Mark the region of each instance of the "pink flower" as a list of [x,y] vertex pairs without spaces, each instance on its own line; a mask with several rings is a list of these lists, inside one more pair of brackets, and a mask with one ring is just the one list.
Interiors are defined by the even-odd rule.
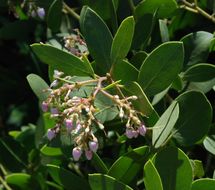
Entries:
[[94,141],[90,141],[89,143],[89,147],[91,151],[96,152],[98,149],[98,142]]
[[51,108],[51,114],[56,115],[59,113],[57,108]]
[[37,14],[40,19],[44,19],[45,15],[45,11],[44,8],[39,8],[38,6],[37,10]]
[[43,101],[41,107],[43,112],[47,112],[49,108],[48,105],[48,103],[44,102]]
[[54,131],[55,130],[49,129],[48,128],[47,134],[47,138],[50,140],[52,140],[55,136],[56,135]]
[[140,135],[145,136],[147,130],[144,124],[143,124],[138,128]]
[[131,139],[132,137],[133,139],[134,135],[133,130],[129,129],[126,129],[125,136],[126,134],[127,138]]
[[76,147],[74,148],[73,149],[72,154],[75,161],[78,161],[81,156],[82,152],[82,150],[80,148]]
[[70,119],[66,119],[65,122],[66,127],[68,131],[70,131],[74,129],[73,126],[73,121]]
[[87,160],[91,160],[93,156],[93,152],[90,150],[85,150],[85,155],[87,159]]

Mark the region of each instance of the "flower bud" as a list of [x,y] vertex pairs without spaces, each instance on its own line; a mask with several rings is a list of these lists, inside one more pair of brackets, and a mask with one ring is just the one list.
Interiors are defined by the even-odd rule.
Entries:
[[37,14],[40,19],[44,19],[45,15],[45,11],[44,8],[42,8],[38,7],[37,12]]
[[47,134],[48,141],[49,139],[50,141],[54,138],[56,134],[55,134],[54,130],[50,129],[48,129]]
[[78,161],[82,153],[82,150],[80,148],[76,147],[74,148],[73,149],[72,154],[75,161]]
[[91,160],[93,156],[93,152],[90,150],[85,150],[85,155],[87,159],[87,160]]
[[144,124],[143,124],[138,128],[140,135],[145,136],[147,130]]
[[47,112],[49,107],[48,108],[48,103],[44,102],[42,102],[42,104],[41,108],[43,112]]
[[66,127],[68,131],[70,131],[74,129],[73,126],[73,121],[70,119],[66,119],[65,122]]
[[51,114],[54,114],[55,115],[59,113],[57,108],[51,108]]
[[98,142],[96,141],[90,141],[89,143],[89,147],[91,151],[96,152],[98,149]]
[[124,112],[122,108],[120,108],[119,117],[122,118],[124,117]]
[[130,129],[126,129],[125,135],[130,139],[134,137],[133,131]]

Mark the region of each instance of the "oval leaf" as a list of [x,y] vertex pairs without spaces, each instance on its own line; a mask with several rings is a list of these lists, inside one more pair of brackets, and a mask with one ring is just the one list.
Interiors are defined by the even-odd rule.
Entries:
[[180,111],[178,120],[174,127],[176,131],[175,130],[174,138],[182,145],[192,145],[196,143],[204,137],[207,133],[210,127],[212,119],[212,109],[210,103],[207,99],[203,93],[196,91],[190,91],[182,94],[177,98],[176,99],[179,105],[179,109]]
[[157,148],[161,146],[166,143],[166,141],[171,134],[172,134],[172,130],[179,116],[179,107],[176,101],[175,100],[163,114],[157,122],[153,128],[153,131],[152,142],[155,148]]
[[129,51],[131,44],[133,36],[134,30],[134,20],[133,16],[131,16],[122,21],[122,22],[114,37],[113,42],[111,48],[111,63],[114,64],[123,59],[124,59]]
[[193,66],[192,66],[187,70],[186,71],[184,74],[183,79],[186,80],[196,82],[202,82],[210,80],[214,78],[215,78],[215,65],[203,63],[201,64],[197,64]]
[[127,82],[136,81],[137,79],[138,73],[139,73],[137,69],[132,65],[128,62],[124,60],[120,60],[122,61],[118,61],[114,66],[113,64],[112,73],[111,71],[112,76],[115,81],[117,80],[121,80],[122,85],[123,84]]
[[79,58],[73,55],[61,50],[46,44],[32,44],[31,46],[34,53],[38,56],[41,61],[51,66],[52,66],[52,68],[62,71],[67,75],[76,76],[93,76],[94,74],[91,66],[89,63],[81,61]]
[[80,24],[81,30],[85,39],[90,53],[95,60],[96,64],[96,68],[98,68],[101,73],[101,74],[105,74],[110,71],[109,70],[111,66],[110,54],[113,38],[107,26],[104,21],[100,18],[98,14],[88,7],[86,6],[82,9],[80,17]]
[[150,53],[143,63],[140,69],[140,72],[138,77],[138,81],[143,88],[144,92],[149,96],[155,95],[156,94],[160,92],[169,86],[177,76],[181,69],[184,55],[183,54],[183,46],[181,42],[166,42],[158,47]]
[[44,145],[40,150],[40,151],[43,155],[50,156],[61,156],[63,154],[60,148],[53,147],[49,147],[46,145]]
[[169,147],[157,153],[153,158],[153,162],[161,178],[163,186],[163,189],[168,190],[180,190],[185,189],[183,190],[188,190],[191,188],[192,178],[192,168],[189,160],[185,153],[181,150],[175,147]]
[[122,182],[118,181],[114,178],[104,174],[90,174],[89,177],[89,182],[92,189],[93,190],[102,190],[106,189],[111,190],[132,190],[132,188],[131,188],[127,185],[123,184]]
[[204,139],[203,144],[204,145],[205,149],[214,155],[215,155],[215,135],[211,135],[213,136],[208,136]]
[[111,167],[108,172],[108,176],[109,175],[127,184],[128,184],[135,178],[138,173],[142,168],[144,164],[144,163],[147,158],[149,154],[149,149],[147,146],[143,146],[135,149],[130,152],[129,152],[123,156],[122,156],[117,160],[114,163]]
[[214,179],[204,178],[206,179],[202,179],[196,180],[193,182],[191,190],[204,190],[202,189],[209,190],[214,190],[215,186],[215,179]]
[[135,11],[137,15],[143,15],[147,13],[153,13],[158,10],[158,17],[161,18],[165,18],[170,16],[177,8],[177,4],[175,0],[145,0],[140,3],[139,2],[138,6],[137,6]]
[[62,0],[54,0],[49,9],[48,12],[47,22],[48,26],[52,31],[57,32],[59,29],[61,24],[62,12]]
[[41,101],[46,100],[49,94],[48,90],[47,92],[46,90],[50,87],[47,84],[42,78],[35,74],[29,74],[27,77],[28,82],[31,88],[35,94]]
[[144,169],[144,182],[146,189],[147,190],[163,190],[163,188],[162,184],[161,179],[158,172],[155,167],[151,160],[150,160],[145,164]]
[[193,33],[192,33],[185,36],[180,40],[183,42],[185,50],[185,54],[184,65],[192,65],[197,63],[201,63],[205,62],[208,56],[209,50],[210,45],[213,38],[213,34],[207,32],[201,31]]

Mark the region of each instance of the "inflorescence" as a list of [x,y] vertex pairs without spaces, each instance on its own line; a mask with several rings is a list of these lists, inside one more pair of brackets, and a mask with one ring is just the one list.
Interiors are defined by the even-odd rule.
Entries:
[[[121,120],[126,122],[125,128],[125,134],[129,139],[138,137],[138,135],[144,136],[146,132],[146,128],[143,122],[138,115],[136,110],[132,107],[132,101],[137,99],[137,96],[121,97],[120,99],[119,95],[113,95],[108,92],[104,86],[109,80],[109,74],[105,77],[98,77],[95,79],[80,81],[76,82],[72,81],[72,77],[68,76],[63,77],[64,73],[55,70],[54,75],[54,80],[48,89],[45,90],[49,92],[48,98],[43,102],[41,107],[44,112],[50,112],[51,117],[55,119],[56,125],[52,128],[48,130],[47,135],[47,139],[52,140],[60,132],[62,128],[66,129],[67,133],[73,137],[74,143],[74,147],[72,152],[73,158],[77,162],[84,152],[86,159],[91,160],[94,152],[97,152],[99,145],[97,137],[94,135],[94,131],[92,126],[96,126],[101,129],[104,128],[103,124],[96,118],[96,114],[100,111],[96,106],[94,102],[98,93],[102,93],[105,96],[111,99],[114,104],[118,109],[118,116]],[[83,97],[74,96],[73,92],[78,90],[88,85],[93,86],[92,91],[89,96]]]

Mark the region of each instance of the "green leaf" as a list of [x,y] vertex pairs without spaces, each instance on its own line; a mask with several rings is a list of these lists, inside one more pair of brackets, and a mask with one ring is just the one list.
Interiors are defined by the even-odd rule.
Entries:
[[54,165],[48,164],[47,167],[49,173],[55,182],[56,182],[64,187],[65,189],[70,190],[72,189],[70,188],[77,190],[90,190],[89,184],[85,180],[85,179],[74,174],[70,171],[64,169]]
[[202,178],[205,174],[203,166],[202,161],[198,160],[190,160],[191,162],[192,167],[193,171],[193,178]]
[[214,156],[215,154],[215,135],[210,135],[212,136],[208,136],[204,139],[203,144],[206,150],[213,154]]
[[153,106],[160,102],[163,97],[167,94],[171,86],[168,87],[164,90],[157,94],[153,97],[152,104]]
[[44,145],[40,150],[41,153],[47,156],[61,156],[63,154],[60,148],[54,147],[50,147],[46,145]]
[[102,123],[106,122],[104,121],[109,121],[114,119],[118,114],[118,110],[116,106],[114,104],[112,100],[101,93],[98,93],[95,100],[95,105],[98,110],[95,114],[96,119],[97,119]]
[[49,89],[49,86],[47,84],[42,78],[35,74],[29,74],[27,77],[28,82],[31,88],[35,94],[41,101],[46,100],[49,94],[49,92],[45,90]]
[[184,65],[192,65],[198,63],[204,63],[207,59],[209,53],[209,49],[211,42],[213,38],[213,34],[207,32],[201,31],[193,33],[192,33],[185,36],[180,40],[183,42],[185,50],[185,54]]
[[182,66],[184,56],[183,53],[183,46],[181,42],[166,42],[158,47],[152,51],[142,64],[138,78],[138,82],[142,87],[145,93],[149,96],[155,95],[156,94],[162,91],[168,87],[173,81],[177,76],[177,75],[180,71]]
[[48,11],[47,22],[48,27],[54,32],[57,32],[59,29],[61,24],[62,14],[62,4],[63,6],[62,0],[54,0],[50,7]]
[[133,95],[137,96],[137,100],[133,101],[134,108],[139,111],[144,115],[148,117],[148,121],[150,126],[152,126],[156,123],[159,118],[158,114],[157,113],[153,107],[145,94],[139,84],[135,82],[132,82],[125,85],[125,90],[126,92],[129,96]]
[[2,163],[5,167],[11,171],[17,172],[27,167],[27,154],[23,147],[19,144],[19,142],[14,140],[11,138],[0,138],[0,150],[1,154],[0,159],[0,163]]
[[169,107],[162,115],[153,128],[153,130],[152,143],[155,148],[157,148],[165,144],[169,137],[172,133],[172,131],[177,120],[179,116],[179,106],[175,100]]
[[161,37],[162,42],[166,42],[169,41],[169,30],[168,32],[167,22],[163,20],[159,20],[160,35]]
[[92,189],[93,190],[107,190],[105,189],[112,190],[133,190],[129,186],[119,181],[118,181],[114,178],[104,174],[89,174],[89,182]]
[[212,119],[212,109],[210,103],[207,99],[203,93],[196,91],[189,91],[182,94],[178,97],[176,99],[179,105],[179,111],[180,109],[179,117],[176,124],[175,125],[174,129],[175,129],[174,137],[180,144],[181,145],[192,145],[196,143],[204,137],[207,133],[210,127]]
[[132,44],[132,49],[136,49],[136,50],[140,49],[144,49],[146,46],[153,30],[154,28],[156,17],[156,12],[152,14],[138,15],[136,15],[136,19],[134,34]]
[[177,4],[175,0],[145,0],[138,4],[138,6],[136,8],[135,13],[138,15],[143,15],[149,13],[153,14],[154,12],[158,10],[158,17],[161,18],[165,18],[171,16],[173,13],[177,8]]
[[98,14],[88,7],[84,6],[82,9],[80,17],[80,24],[81,30],[85,39],[90,53],[95,60],[96,64],[96,68],[102,73],[100,74],[105,74],[110,71],[111,66],[111,62],[110,57],[111,47],[113,39],[112,35],[107,26],[104,22],[99,16]]
[[144,166],[144,178],[143,176],[145,186],[146,188],[146,190],[163,190],[163,188],[162,184],[161,179],[158,172],[155,167],[151,160],[149,160]]
[[32,179],[31,175],[23,173],[14,173],[6,176],[6,181],[8,184],[9,185],[16,188],[25,190],[30,189],[34,189],[34,190],[42,188],[37,184],[39,183]]
[[189,81],[198,82],[202,82],[210,80],[214,78],[215,78],[215,65],[204,63],[200,63],[202,64],[197,64],[192,66],[186,70],[183,76],[183,79]]
[[137,52],[130,60],[130,64],[131,63],[138,69],[139,69],[146,58],[147,58],[148,54],[147,53],[143,51],[141,51]]
[[120,80],[121,80],[122,85],[123,84],[127,82],[136,81],[137,79],[138,73],[139,73],[137,69],[132,65],[128,62],[124,60],[120,60],[122,61],[118,61],[114,66],[113,64],[112,73],[111,71],[112,76],[115,81]]
[[214,190],[215,184],[215,179],[205,178],[201,178],[203,179],[196,180],[192,183],[192,187],[191,190],[204,190],[202,189],[207,190]]
[[106,174],[108,171],[108,169],[104,162],[102,160],[96,152],[95,154],[94,152],[92,161],[94,166],[96,167],[97,171],[100,171],[98,172],[102,173]]
[[205,93],[209,92],[214,86],[215,84],[215,78],[208,81],[202,82],[191,82],[189,86],[188,85],[188,90],[197,90],[202,92]]
[[185,153],[181,150],[175,147],[169,147],[167,148],[162,150],[156,154],[153,158],[153,162],[161,178],[163,186],[163,189],[168,190],[179,190],[186,189],[186,190],[190,189],[192,181],[192,168],[189,160]]
[[114,37],[111,48],[111,55],[110,53],[111,59],[111,63],[114,64],[115,64],[125,58],[130,48],[133,36],[134,30],[134,25],[135,25],[133,16],[129,16],[131,17],[128,17],[124,20],[123,20]]
[[137,175],[142,168],[144,164],[144,163],[149,155],[149,147],[145,146],[143,146],[138,148],[137,148],[127,153],[123,156],[122,156],[117,160],[114,163],[111,167],[108,172],[108,176],[109,175],[124,183],[129,184],[134,180]]
[[82,60],[75,56],[71,54],[51,46],[46,44],[32,44],[31,46],[34,53],[38,56],[41,61],[51,66],[55,69],[62,71],[67,75],[76,76],[94,76],[94,73],[90,64],[86,62],[83,62]]

